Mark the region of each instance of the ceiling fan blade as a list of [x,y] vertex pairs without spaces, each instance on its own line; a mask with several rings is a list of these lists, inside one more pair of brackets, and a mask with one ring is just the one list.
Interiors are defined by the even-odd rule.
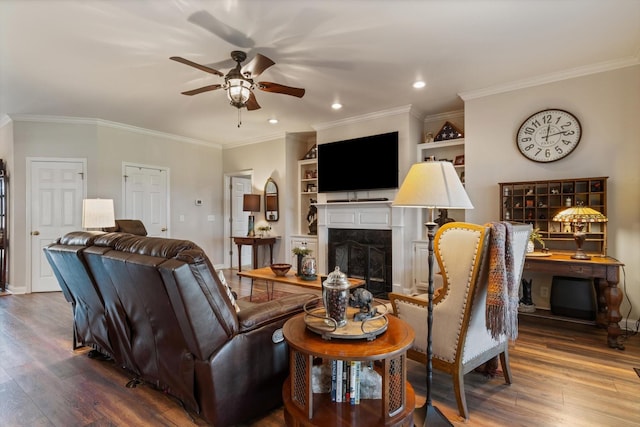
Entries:
[[199,26],[204,29],[219,37],[223,40],[238,47],[245,48],[245,49],[253,47],[255,43],[252,39],[235,28],[228,25],[216,18],[208,12],[202,9],[201,11],[195,12],[188,17],[188,21]]
[[218,84],[214,84],[191,90],[180,93],[191,96],[194,95],[208,91],[210,91],[218,89],[222,87],[222,85]]
[[261,108],[257,101],[257,100],[253,92],[250,92],[250,96],[248,100],[246,101],[245,105],[248,111],[256,110]]
[[305,89],[301,88],[296,88],[270,82],[258,82],[258,87],[262,90],[268,92],[285,94],[302,98],[305,93]]
[[250,74],[250,78],[255,78],[268,68],[276,63],[266,56],[260,54],[256,54],[256,55],[250,62],[243,66],[241,71],[243,75],[248,72]]
[[220,76],[224,76],[223,75],[220,71],[214,69],[191,61],[183,58],[181,57],[174,56],[169,59],[179,62],[193,67],[205,72]]

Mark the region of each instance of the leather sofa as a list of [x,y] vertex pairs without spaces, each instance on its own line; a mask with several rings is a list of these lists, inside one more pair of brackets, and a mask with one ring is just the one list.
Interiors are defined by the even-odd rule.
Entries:
[[146,228],[141,220],[131,219],[115,219],[115,226],[104,229],[102,231],[113,232],[121,232],[128,233],[136,235],[147,236],[147,232]]
[[110,357],[136,380],[150,384],[180,400],[185,407],[216,426],[234,425],[258,416],[282,404],[281,388],[289,370],[288,349],[279,332],[287,318],[303,311],[303,305],[314,296],[307,294],[294,295],[244,308],[237,313],[225,287],[205,253],[191,241],[149,237],[117,232],[71,232],[43,250],[74,313],[74,339]]

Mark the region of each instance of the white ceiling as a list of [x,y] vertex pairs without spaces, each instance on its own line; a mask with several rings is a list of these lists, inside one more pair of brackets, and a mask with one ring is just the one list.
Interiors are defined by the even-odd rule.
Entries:
[[[426,115],[463,109],[460,93],[478,94],[626,65],[640,63],[640,0],[338,0],[236,0],[214,1],[188,0],[0,0],[0,123],[6,115],[65,116],[102,119],[204,141],[233,145],[268,139],[292,132],[313,130],[313,126],[411,104]],[[189,97],[179,92],[221,82],[221,78],[170,60],[169,56],[179,56],[227,72],[233,65],[227,60],[232,50],[246,50],[249,60],[258,52],[277,62],[257,79],[307,89],[303,99],[255,90],[261,109],[242,113],[242,127],[237,127],[238,111],[230,105],[221,89]],[[415,78],[425,79],[427,87],[417,91],[410,86]],[[334,100],[345,104],[341,111],[330,110]],[[266,123],[272,116],[281,120],[276,126]]]

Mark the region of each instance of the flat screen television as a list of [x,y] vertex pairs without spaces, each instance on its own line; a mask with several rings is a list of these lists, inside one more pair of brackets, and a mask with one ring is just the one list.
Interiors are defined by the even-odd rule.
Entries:
[[398,162],[398,131],[323,144],[318,144],[318,191],[322,193],[331,192],[344,192],[398,188],[399,173]]

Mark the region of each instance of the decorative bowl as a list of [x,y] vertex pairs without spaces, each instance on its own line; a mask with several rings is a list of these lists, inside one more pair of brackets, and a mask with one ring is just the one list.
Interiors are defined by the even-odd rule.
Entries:
[[285,276],[290,269],[291,268],[291,264],[283,263],[274,263],[276,264],[271,264],[270,267],[273,272],[276,276],[281,276],[279,277]]

